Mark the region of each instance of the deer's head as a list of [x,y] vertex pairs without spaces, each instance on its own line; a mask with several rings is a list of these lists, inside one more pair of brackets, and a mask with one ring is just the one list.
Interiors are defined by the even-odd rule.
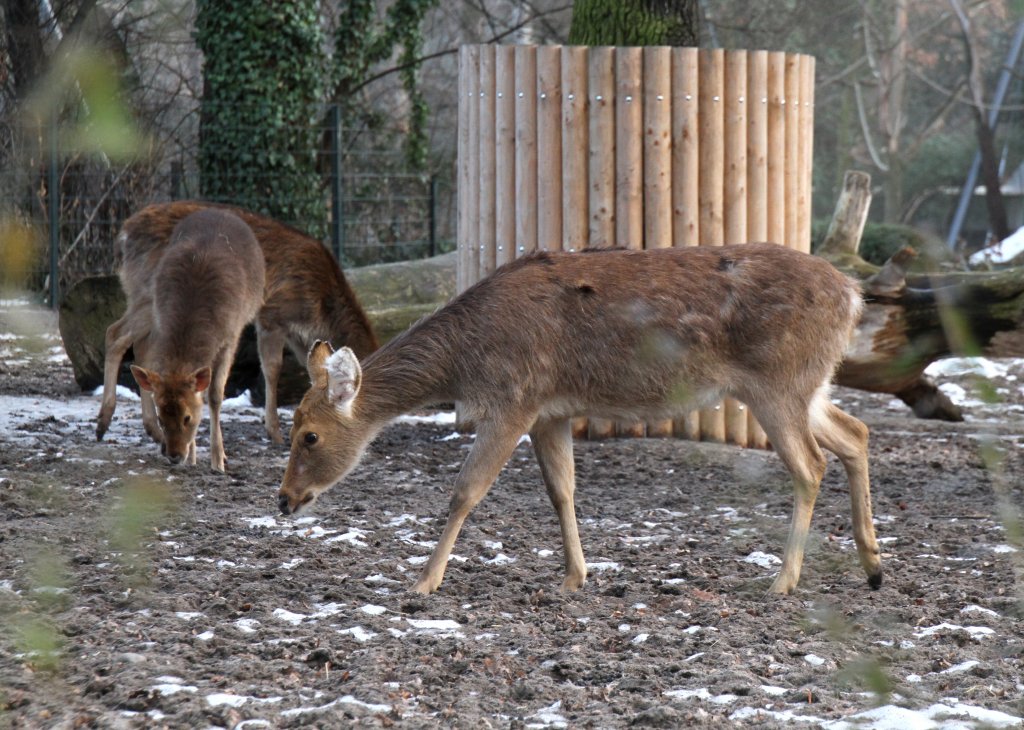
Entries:
[[362,371],[354,352],[346,346],[335,352],[328,343],[318,341],[309,352],[307,366],[312,384],[295,413],[291,433],[290,457],[279,492],[279,506],[283,514],[299,513],[313,503],[320,494],[343,478],[356,466],[374,432],[358,415],[356,404],[362,380]]
[[151,392],[157,408],[158,421],[164,438],[162,452],[172,464],[177,464],[184,460],[188,454],[190,445],[195,438],[202,414],[202,392],[209,387],[211,380],[211,367],[204,367],[190,374],[160,373],[133,365],[131,371],[141,389]]

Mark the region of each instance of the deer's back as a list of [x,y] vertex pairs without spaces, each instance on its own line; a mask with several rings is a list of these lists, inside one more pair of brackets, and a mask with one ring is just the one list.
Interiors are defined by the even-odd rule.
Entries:
[[447,386],[450,396],[484,409],[500,401],[566,404],[566,412],[593,410],[585,405],[630,404],[640,411],[660,409],[660,404],[699,395],[701,401],[746,387],[764,388],[773,383],[810,394],[828,378],[842,357],[860,308],[859,286],[823,260],[769,243],[732,246],[644,251],[607,250],[578,253],[542,253],[514,262],[472,287],[420,327],[422,334],[401,339],[431,343],[448,361],[445,369],[454,374]]
[[203,209],[190,214],[176,226],[154,272],[153,306],[159,356],[186,356],[188,360],[208,364],[218,350],[235,343],[244,325],[255,318],[263,302],[265,267],[262,250],[250,228],[239,218],[227,210]]
[[179,201],[149,205],[125,221],[117,243],[121,262],[119,274],[130,305],[135,301],[152,297],[154,270],[170,241],[175,226],[187,216],[203,209],[226,210],[233,213],[249,226],[262,250],[266,269],[264,305],[259,316],[261,324],[268,328],[282,328],[305,345],[307,339],[329,339],[339,344],[348,344],[361,356],[373,351],[377,344],[366,316],[333,256],[320,242],[273,219],[243,209],[198,201]]

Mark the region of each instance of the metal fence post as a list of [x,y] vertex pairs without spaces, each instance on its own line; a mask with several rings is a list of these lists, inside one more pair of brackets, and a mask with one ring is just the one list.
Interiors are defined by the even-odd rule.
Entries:
[[429,182],[429,255],[432,257],[437,255],[437,240],[436,236],[437,216],[437,174],[431,174]]
[[50,116],[48,168],[47,181],[47,197],[49,220],[49,242],[50,246],[49,277],[49,292],[51,308],[56,309],[59,304],[59,269],[60,235],[59,223],[60,203],[58,160],[58,146],[59,108],[55,103]]
[[342,151],[342,124],[340,104],[333,104],[329,116],[329,125],[332,143],[330,182],[330,188],[332,215],[331,226],[331,241],[336,260],[341,261],[344,242],[344,226],[342,194],[342,167],[341,163]]

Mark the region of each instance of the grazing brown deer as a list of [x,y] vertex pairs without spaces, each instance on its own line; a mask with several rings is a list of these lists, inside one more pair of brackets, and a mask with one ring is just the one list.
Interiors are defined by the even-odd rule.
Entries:
[[457,534],[471,509],[482,499],[524,433],[529,433],[562,533],[566,573],[562,588],[569,591],[581,588],[587,575],[573,507],[574,479],[570,418],[581,415],[613,418],[660,419],[683,413],[731,395],[751,407],[795,482],[795,506],[781,570],[770,590],[787,594],[798,582],[813,506],[826,465],[820,446],[838,455],[848,474],[856,545],[870,585],[877,588],[883,575],[871,515],[866,426],[831,403],[827,395],[831,378],[844,353],[862,306],[858,285],[823,260],[770,243],[717,247],[639,251],[601,250],[578,253],[537,253],[504,266],[361,362],[352,351],[317,343],[307,357],[312,385],[294,415],[289,459],[278,498],[283,513],[298,513],[355,467],[369,441],[397,415],[433,403],[459,401],[477,430],[476,440],[456,481],[447,523],[413,590],[428,594],[439,587]]
[[[97,440],[104,438],[116,408],[116,381],[121,362],[129,347],[133,348],[136,362],[146,363],[155,266],[169,242],[173,228],[185,217],[206,207],[232,211],[252,229],[262,249],[266,267],[265,300],[256,322],[259,355],[266,385],[265,428],[275,444],[283,441],[277,411],[277,388],[286,344],[301,361],[318,338],[349,346],[362,358],[379,347],[367,318],[333,256],[319,241],[272,219],[242,209],[196,201],[152,204],[127,219],[116,242],[121,260],[119,276],[128,301],[127,312],[107,329],[103,397],[97,424]],[[142,392],[143,419],[147,432],[159,442],[161,438],[150,398]]]
[[132,365],[132,372],[141,389],[154,399],[164,454],[174,465],[186,459],[193,466],[196,462],[196,435],[202,414],[202,392],[209,390],[211,466],[224,472],[225,454],[219,419],[224,388],[244,326],[255,317],[263,302],[265,267],[262,251],[251,229],[239,217],[225,210],[201,209],[185,217],[174,229],[153,272],[151,331],[148,336],[147,367]]

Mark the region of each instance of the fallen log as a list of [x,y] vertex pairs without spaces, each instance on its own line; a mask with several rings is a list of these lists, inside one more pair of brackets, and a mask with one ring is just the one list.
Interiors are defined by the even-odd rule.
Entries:
[[1024,321],[1024,267],[993,272],[939,272],[910,276],[908,266],[915,252],[905,248],[880,267],[863,260],[857,252],[871,197],[869,175],[861,172],[848,172],[831,226],[817,253],[845,272],[864,281],[865,309],[853,342],[835,379],[838,384],[874,392],[890,393],[904,401],[918,417],[957,421],[963,420],[962,410],[939,390],[935,382],[924,373],[929,364],[947,355],[980,355],[998,333],[1014,330]]

